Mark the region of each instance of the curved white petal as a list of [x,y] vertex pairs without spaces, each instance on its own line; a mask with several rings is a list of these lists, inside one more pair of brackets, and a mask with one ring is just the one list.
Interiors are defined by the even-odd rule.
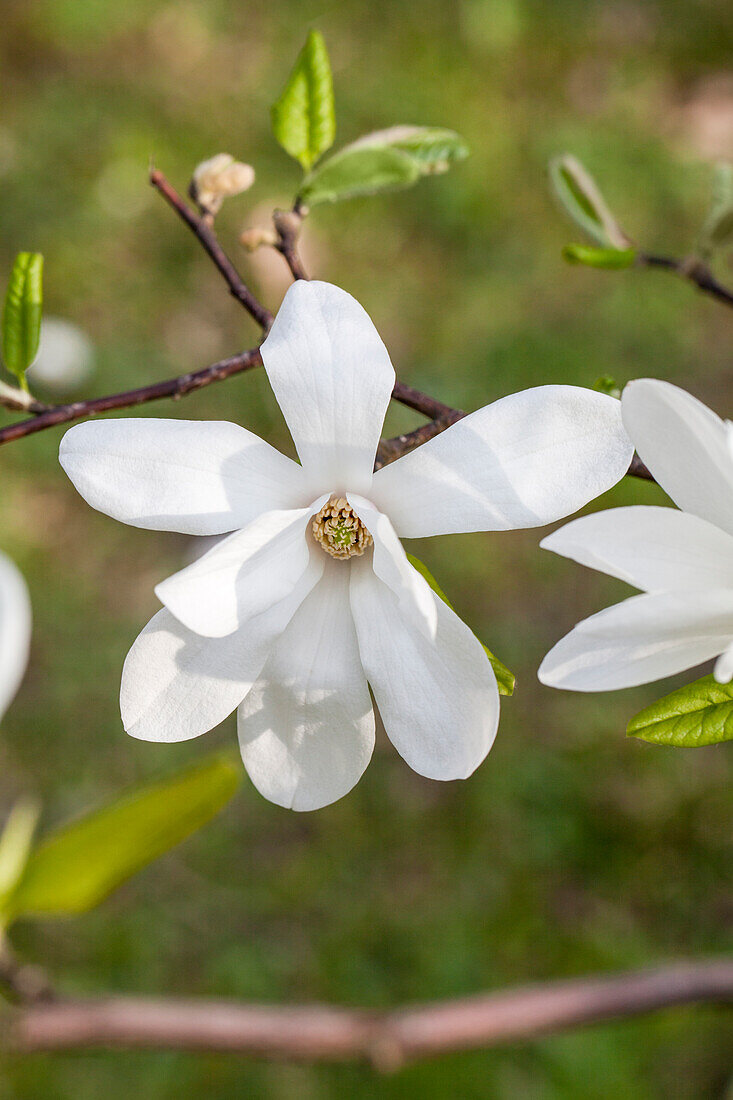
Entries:
[[620,402],[606,395],[575,386],[542,386],[510,395],[464,418],[428,442],[377,472],[369,495],[379,509],[389,515],[400,537],[421,537],[447,533],[524,528],[543,525],[570,514],[611,487],[625,474],[634,451],[622,426]]
[[324,496],[308,509],[267,512],[243,529],[227,537],[196,561],[156,586],[156,595],[180,622],[190,630],[207,637],[225,637],[241,627],[252,617],[259,614],[289,594],[307,567],[311,553],[321,553],[315,547],[312,552],[306,536],[308,519],[326,501]]
[[129,734],[141,740],[175,742],[193,738],[216,726],[236,708],[257,678],[275,642],[322,573],[322,564],[316,555],[288,597],[248,621],[243,628],[224,638],[205,638],[186,629],[166,608],[157,613],[137,638],[127,656],[123,669],[120,700],[123,725]]
[[388,353],[367,313],[347,292],[324,282],[298,280],[288,290],[269,334],[261,348],[262,359],[276,397],[283,412],[314,495],[321,492],[368,491],[380,432],[394,383],[394,372]]
[[349,601],[349,566],[344,562],[329,562],[322,580],[308,596],[276,644],[258,680],[239,708],[238,724],[241,752],[246,769],[259,793],[276,804],[301,811],[318,809],[342,797],[358,782],[370,759],[374,744],[374,714],[358,650]]
[[354,510],[372,535],[374,542],[372,554],[372,566],[375,573],[397,596],[401,610],[411,618],[430,638],[434,638],[437,628],[437,612],[434,594],[423,576],[411,565],[388,517],[376,509],[365,499],[351,492],[347,497]]
[[622,580],[646,591],[685,588],[733,588],[733,536],[699,517],[669,507],[629,506],[595,513],[575,520],[549,535],[540,543],[541,547]]
[[695,666],[722,653],[733,640],[733,589],[655,593],[635,596],[602,611],[581,622],[554,646],[543,660],[538,673],[539,679],[549,686],[578,691],[599,691],[620,689],[654,681]]
[[651,379],[640,379],[625,386],[622,398],[623,420],[640,456],[663,489],[682,510],[696,515],[733,534],[733,460],[730,455],[726,428],[722,420],[701,402],[683,390],[669,383]]
[[25,580],[15,564],[4,554],[0,552],[0,717],[3,716],[15,695],[25,672],[28,660],[31,631],[31,604]]
[[494,742],[499,717],[499,697],[493,669],[479,641],[447,605],[434,594],[438,628],[432,641],[402,613],[397,596],[375,576],[367,559],[354,559],[351,568],[351,602],[362,662],[387,733],[399,753],[416,772],[430,778],[444,780],[467,778],[483,760]]
[[308,503],[302,468],[241,426],[226,422],[128,418],[79,424],[69,430],[62,440],[58,459],[77,490],[91,506],[123,522],[139,527],[201,535],[224,533],[247,525],[264,511],[300,507]]
[[720,683],[729,683],[733,677],[733,644],[732,642],[719,657],[716,662],[714,669],[714,678]]

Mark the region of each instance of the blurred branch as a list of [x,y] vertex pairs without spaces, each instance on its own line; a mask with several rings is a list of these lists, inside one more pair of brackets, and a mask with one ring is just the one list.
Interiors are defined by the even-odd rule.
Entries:
[[690,257],[681,259],[638,253],[636,262],[641,266],[666,270],[683,278],[695,285],[700,291],[709,295],[729,306],[733,306],[733,292],[724,286],[717,280],[708,266],[697,257]]
[[298,1059],[302,1061],[368,1059],[381,1071],[394,1071],[407,1062],[451,1052],[531,1039],[571,1028],[612,1019],[623,1019],[670,1007],[698,1003],[733,1004],[733,961],[721,959],[694,963],[678,963],[643,971],[557,982],[384,1012],[317,1005],[282,1007],[221,1001],[169,1000],[138,997],[105,997],[31,1004],[19,1010],[11,1021],[5,1042],[14,1051],[23,1053],[92,1047],[169,1049],[237,1052],[275,1059]]
[[208,218],[204,215],[195,213],[181,197],[167,180],[162,172],[155,169],[150,171],[150,182],[195,235],[225,280],[233,297],[240,302],[265,332],[272,326],[273,316],[258,300],[248,288],[221,246]]

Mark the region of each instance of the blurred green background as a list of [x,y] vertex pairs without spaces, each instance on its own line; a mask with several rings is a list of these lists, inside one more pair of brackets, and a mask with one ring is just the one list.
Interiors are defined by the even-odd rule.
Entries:
[[[103,394],[194,369],[255,342],[256,333],[194,241],[145,182],[151,159],[183,190],[196,163],[222,149],[256,165],[258,183],[219,216],[221,238],[273,309],[287,285],[280,256],[242,254],[236,235],[293,197],[298,171],[269,136],[269,112],[311,24],[323,30],[333,59],[340,143],[396,122],[455,126],[474,149],[469,161],[409,192],[319,209],[307,225],[303,251],[314,274],[345,286],[366,306],[390,349],[400,378],[469,410],[526,385],[652,375],[681,382],[727,416],[733,413],[730,314],[664,274],[597,272],[562,266],[560,247],[577,236],[547,196],[547,157],[571,149],[597,177],[626,229],[647,248],[680,253],[690,246],[707,205],[711,159],[733,151],[732,17],[728,0],[461,0],[228,3],[223,0],[4,0],[0,68],[0,271],[21,248],[45,253],[47,311],[82,325],[96,344],[97,368],[83,395]],[[18,925],[17,948],[46,966],[66,991],[142,991],[279,1001],[318,999],[382,1006],[716,952],[731,946],[729,750],[667,750],[624,738],[625,720],[660,693],[659,685],[603,696],[574,696],[542,688],[534,673],[545,650],[579,618],[626,594],[624,586],[538,550],[538,532],[434,539],[413,545],[474,629],[518,675],[517,695],[504,703],[499,737],[487,761],[468,782],[442,785],[416,777],[386,745],[352,794],[321,812],[300,816],[265,803],[248,784],[216,821],[83,919]],[[60,431],[49,431],[2,449],[1,542],[30,579],[35,619],[31,667],[0,739],[0,805],[4,813],[21,792],[40,794],[47,827],[133,783],[168,773],[235,737],[233,721],[193,744],[166,747],[134,742],[121,729],[117,699],[121,663],[134,637],[157,607],[152,586],[182,564],[192,547],[186,538],[129,529],[90,511],[56,464]],[[729,1096],[731,1025],[715,1009],[695,1009],[575,1032],[516,1047],[444,1058],[380,1079],[363,1067],[296,1066],[180,1054],[82,1054],[6,1059],[0,1069],[0,1098],[313,1098],[691,1098]],[[235,418],[287,450],[288,436],[263,375],[252,372],[173,404],[148,405],[143,415]],[[601,503],[661,502],[657,488],[629,480]],[[388,434],[414,426],[420,418],[398,408],[389,412]]]

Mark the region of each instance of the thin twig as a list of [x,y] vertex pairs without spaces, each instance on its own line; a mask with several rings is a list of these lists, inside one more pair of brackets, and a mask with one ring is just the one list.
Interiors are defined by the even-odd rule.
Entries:
[[48,405],[38,401],[26,390],[11,386],[0,380],[0,405],[12,411],[31,413],[40,413],[48,410]]
[[682,259],[639,253],[637,257],[637,263],[642,266],[666,270],[692,283],[702,292],[729,306],[733,306],[733,292],[718,281],[708,266],[697,257],[688,257]]
[[290,211],[275,210],[273,217],[273,223],[277,234],[278,242],[274,247],[284,256],[294,280],[308,280],[309,276],[306,272],[299,255],[297,245],[304,215],[300,208],[296,207]]
[[298,1059],[303,1061],[368,1059],[380,1070],[391,1071],[410,1061],[452,1052],[520,1041],[610,1019],[625,1019],[665,1008],[696,1003],[733,1004],[733,961],[721,959],[692,963],[677,963],[649,970],[555,982],[384,1012],[319,1005],[279,1006],[221,1001],[171,1000],[136,997],[106,997],[33,1004],[19,1010],[11,1024],[6,1044],[15,1051],[30,1052],[100,1047],[168,1049],[235,1052],[275,1059]]
[[49,428],[79,420],[101,413],[135,406],[163,398],[180,398],[191,392],[257,366],[262,362],[259,349],[255,348],[217,362],[201,370],[132,390],[89,400],[51,407],[32,419],[17,422],[0,429],[0,445],[7,443]]
[[263,306],[249,289],[224,251],[206,215],[197,214],[187,204],[159,170],[153,169],[150,173],[150,182],[195,235],[225,280],[232,295],[243,305],[266,334],[274,319],[272,314]]

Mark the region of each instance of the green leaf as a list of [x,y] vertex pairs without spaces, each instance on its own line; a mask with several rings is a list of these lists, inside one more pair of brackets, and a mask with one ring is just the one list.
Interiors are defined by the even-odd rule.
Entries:
[[308,171],[323,153],[332,146],[335,135],[335,115],[331,67],[323,36],[317,31],[311,30],[281,95],[271,110],[273,133],[279,144]]
[[13,807],[7,819],[0,838],[0,914],[2,913],[5,901],[14,891],[24,873],[31,850],[32,842],[40,811],[40,805],[35,800],[19,800]]
[[721,162],[716,165],[713,186],[713,197],[709,213],[700,232],[699,245],[700,252],[707,258],[716,251],[721,250],[733,245],[733,163]]
[[[485,645],[481,643],[493,668],[496,677],[498,689],[501,695],[510,696],[514,693],[515,677],[491,651]],[[432,574],[421,560],[408,553],[407,558],[413,566],[424,578],[432,589],[447,606],[453,610],[452,605]]]
[[62,915],[82,913],[97,905],[125,880],[176,845],[215,816],[233,795],[241,780],[242,770],[230,755],[217,755],[157,784],[138,790],[54,831],[31,853],[23,877],[6,905],[12,919],[24,915]]
[[652,743],[683,747],[694,747],[714,744],[733,739],[733,683],[720,684],[711,676],[706,676],[666,696],[643,710],[629,721],[626,734]]
[[417,181],[422,175],[418,162],[407,154],[397,149],[385,148],[368,148],[353,150],[348,146],[327,160],[306,178],[298,197],[299,201],[311,206],[408,186]]
[[597,391],[608,395],[618,399],[621,397],[621,388],[617,382],[612,376],[604,375],[596,379],[593,388]]
[[421,175],[433,174],[447,171],[453,162],[467,158],[470,149],[464,139],[455,131],[443,128],[406,125],[397,125],[390,128],[366,134],[341,150],[341,153],[367,148],[372,149],[392,148],[406,153],[420,164]]
[[42,308],[42,284],[43,256],[38,253],[21,252],[15,259],[6,294],[2,324],[2,349],[4,362],[8,370],[15,375],[25,388],[25,372],[35,357],[39,344]]
[[634,264],[636,257],[636,250],[632,248],[623,249],[609,248],[603,249],[577,244],[569,244],[564,247],[562,251],[563,258],[570,263],[577,264],[609,270],[618,270],[628,268]]
[[549,165],[549,176],[555,195],[572,220],[602,247],[620,250],[628,249],[630,242],[612,214],[595,182],[576,158],[569,154],[552,159]]
[[328,201],[332,202],[368,194],[410,186],[423,176],[447,171],[451,164],[466,157],[469,151],[466,142],[454,131],[440,128],[409,126],[397,126],[365,135],[337,152],[307,177],[298,199],[311,206]]

